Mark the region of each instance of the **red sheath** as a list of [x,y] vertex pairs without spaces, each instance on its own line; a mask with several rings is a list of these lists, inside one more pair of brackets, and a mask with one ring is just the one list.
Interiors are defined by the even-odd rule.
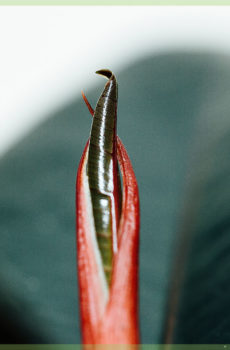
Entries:
[[118,233],[118,252],[114,255],[113,264],[112,279],[109,291],[108,299],[105,303],[105,293],[102,286],[95,248],[93,242],[95,238],[92,233],[92,228],[90,215],[87,202],[89,198],[86,193],[84,183],[85,174],[84,167],[87,157],[88,141],[83,153],[78,170],[76,188],[77,247],[78,273],[80,304],[82,335],[84,344],[139,344],[138,316],[138,256],[140,216],[139,211],[139,199],[137,182],[135,176],[129,157],[120,139],[117,136],[117,156],[122,175],[123,187],[122,210]]

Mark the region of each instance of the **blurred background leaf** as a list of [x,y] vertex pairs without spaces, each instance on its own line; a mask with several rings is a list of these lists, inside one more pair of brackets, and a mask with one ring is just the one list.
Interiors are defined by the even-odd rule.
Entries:
[[168,314],[166,318],[166,338],[168,342],[181,343],[218,343],[230,343],[230,319],[229,315],[230,305],[230,284],[229,280],[230,262],[230,165],[229,161],[230,139],[230,104],[229,100],[230,88],[230,79],[229,73],[224,65],[220,65],[218,69],[211,72],[208,81],[209,87],[202,99],[202,105],[198,114],[197,129],[194,139],[194,144],[190,164],[187,170],[187,184],[184,199],[184,205],[179,233],[177,252],[171,282],[171,287]]

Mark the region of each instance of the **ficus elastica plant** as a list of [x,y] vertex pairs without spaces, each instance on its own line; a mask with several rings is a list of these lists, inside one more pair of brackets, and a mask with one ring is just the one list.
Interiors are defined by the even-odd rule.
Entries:
[[125,147],[117,135],[117,111],[118,89],[116,77],[111,71],[104,69],[96,72],[108,79],[94,111],[83,93],[83,97],[92,116],[92,125],[89,139],[86,144],[78,169],[76,185],[76,213],[77,235],[77,256],[80,312],[82,335],[82,343],[87,344],[139,344],[138,311],[138,263],[139,225],[140,221],[138,187],[133,169]]

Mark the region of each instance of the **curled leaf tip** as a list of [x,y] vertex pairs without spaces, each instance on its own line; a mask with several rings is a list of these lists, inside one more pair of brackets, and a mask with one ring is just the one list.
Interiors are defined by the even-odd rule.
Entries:
[[103,69],[96,71],[97,72],[95,73],[103,76],[109,79],[106,85],[102,94],[103,97],[109,97],[111,101],[117,102],[118,95],[117,82],[116,78],[112,71],[111,71],[107,69]]
[[115,79],[115,77],[113,73],[111,73],[113,72],[107,69],[102,69],[97,71],[96,70],[96,74],[102,75],[102,76],[106,77],[111,80]]

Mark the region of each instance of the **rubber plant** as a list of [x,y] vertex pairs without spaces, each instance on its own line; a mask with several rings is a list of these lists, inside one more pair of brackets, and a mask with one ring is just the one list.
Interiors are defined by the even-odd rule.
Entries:
[[90,137],[86,144],[78,169],[76,187],[77,249],[79,291],[80,312],[82,335],[83,344],[139,344],[138,315],[138,263],[139,225],[140,221],[138,187],[131,163],[125,148],[117,134],[117,81],[114,74],[108,70],[104,69],[96,72],[108,79],[94,111],[83,93],[84,99],[93,117]]

